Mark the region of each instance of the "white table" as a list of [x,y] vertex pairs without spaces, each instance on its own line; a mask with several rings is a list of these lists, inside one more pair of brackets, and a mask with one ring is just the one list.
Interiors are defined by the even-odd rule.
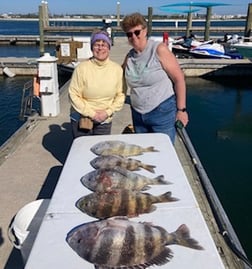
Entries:
[[94,268],[94,265],[86,261],[77,255],[69,246],[66,241],[66,235],[73,228],[81,224],[95,220],[95,219],[83,213],[75,207],[76,201],[81,197],[91,192],[81,184],[80,178],[87,173],[93,170],[89,162],[97,156],[90,151],[91,146],[98,142],[108,140],[119,140],[139,145],[143,147],[154,146],[160,152],[151,152],[141,155],[131,157],[137,159],[147,164],[156,165],[155,175],[145,170],[138,171],[136,172],[152,178],[162,174],[164,175],[166,180],[173,182],[173,185],[153,185],[148,192],[155,194],[161,194],[167,191],[171,191],[173,196],[181,199],[176,202],[155,204],[157,210],[151,213],[143,214],[138,217],[130,219],[136,221],[147,221],[163,227],[169,232],[173,232],[183,223],[187,225],[190,229],[191,237],[199,241],[200,245],[204,247],[203,251],[196,250],[176,245],[170,245],[169,247],[173,252],[173,257],[170,262],[162,266],[157,266],[157,268],[167,268],[171,269],[184,268],[203,269],[211,269],[213,268],[224,269],[224,266],[219,255],[189,183],[172,144],[167,136],[163,134],[125,134],[121,135],[99,136],[82,137],[75,139],[69,153],[46,214],[44,218],[25,267],[26,269],[65,268],[84,269]]

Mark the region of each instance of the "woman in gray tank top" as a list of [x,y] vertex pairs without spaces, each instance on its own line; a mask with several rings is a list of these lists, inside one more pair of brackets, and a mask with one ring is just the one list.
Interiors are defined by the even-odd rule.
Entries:
[[186,89],[184,75],[174,54],[168,49],[167,45],[161,42],[157,42],[147,38],[147,23],[143,16],[139,13],[134,13],[125,17],[122,22],[122,28],[128,38],[129,43],[133,47],[127,55],[123,64],[124,72],[127,85],[130,89],[130,95],[132,116],[134,128],[136,133],[158,132],[168,134],[173,144],[174,143],[176,134],[175,123],[178,119],[185,127],[188,122],[188,115],[186,111]]

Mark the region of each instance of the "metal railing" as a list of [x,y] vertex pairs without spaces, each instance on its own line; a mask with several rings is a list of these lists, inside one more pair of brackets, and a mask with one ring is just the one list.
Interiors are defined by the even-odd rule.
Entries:
[[29,80],[24,84],[22,92],[21,104],[21,108],[20,112],[19,117],[20,120],[24,120],[26,118],[31,116],[37,112],[34,108],[33,106],[33,102],[34,98],[39,98],[39,97],[34,95],[33,86],[33,80]]

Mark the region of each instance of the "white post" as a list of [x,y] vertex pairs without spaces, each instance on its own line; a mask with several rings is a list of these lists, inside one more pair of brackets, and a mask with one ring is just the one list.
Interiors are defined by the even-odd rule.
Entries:
[[120,1],[117,1],[117,26],[120,26]]
[[57,58],[53,56],[52,57],[49,53],[45,53],[44,56],[43,56],[36,60],[39,62],[38,74],[40,81],[41,108],[41,116],[56,116],[60,113],[59,96],[58,74],[57,67],[57,62],[56,64]]

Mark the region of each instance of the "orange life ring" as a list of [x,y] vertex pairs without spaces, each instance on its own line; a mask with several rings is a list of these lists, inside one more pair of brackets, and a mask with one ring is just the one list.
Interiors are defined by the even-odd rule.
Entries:
[[38,97],[40,94],[40,83],[38,75],[37,77],[36,75],[33,79],[33,95]]

